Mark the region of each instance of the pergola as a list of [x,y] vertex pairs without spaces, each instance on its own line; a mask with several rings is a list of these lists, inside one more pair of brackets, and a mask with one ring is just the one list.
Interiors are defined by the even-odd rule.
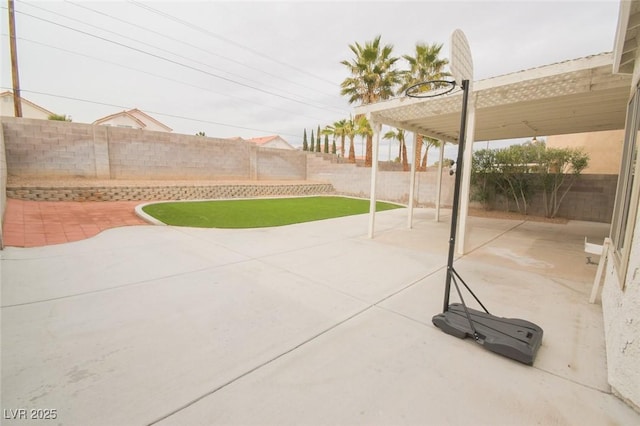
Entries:
[[[469,194],[472,151],[473,142],[611,130],[624,129],[627,104],[632,76],[613,74],[613,53],[604,53],[587,57],[544,66],[475,82],[469,101],[469,110],[463,167],[463,175],[460,211],[458,253],[464,253]],[[449,143],[458,143],[462,98],[461,90],[439,97],[418,99],[406,97],[357,107],[354,113],[367,115],[374,131],[371,182],[369,237],[374,238],[376,186],[378,167],[378,151],[381,126],[386,125],[414,132],[414,152],[415,148],[415,134],[425,135]],[[409,228],[412,222],[415,186],[415,165],[412,161],[409,198]],[[443,149],[441,144],[439,179],[435,219],[439,221],[440,185]]]

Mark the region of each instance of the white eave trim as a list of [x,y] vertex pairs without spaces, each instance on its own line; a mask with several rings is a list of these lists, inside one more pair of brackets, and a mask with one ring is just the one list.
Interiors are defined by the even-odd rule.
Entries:
[[620,68],[621,67],[629,21],[631,8],[631,1],[622,0],[620,4],[618,23],[615,37],[613,55],[613,73],[621,73]]

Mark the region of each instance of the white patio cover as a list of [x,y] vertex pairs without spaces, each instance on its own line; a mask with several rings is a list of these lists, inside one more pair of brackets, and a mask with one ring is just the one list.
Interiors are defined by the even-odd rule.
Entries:
[[[495,140],[610,130],[624,129],[631,75],[613,74],[613,53],[603,53],[474,82],[470,104],[474,105],[475,117],[470,124],[468,146],[474,141]],[[457,144],[459,134],[462,94],[459,90],[440,97],[419,99],[404,97],[378,103],[356,107],[355,114],[368,114],[375,130],[378,125],[386,125],[403,129]],[[375,208],[375,183],[377,171],[377,147],[374,147],[374,163],[372,169],[372,177],[370,223],[370,238],[374,234]],[[465,216],[468,209],[468,184],[462,189],[461,210]],[[463,252],[465,230],[462,226],[460,238],[459,252]],[[465,155],[464,173],[470,174],[470,163]],[[374,146],[379,142],[379,135],[374,135]]]

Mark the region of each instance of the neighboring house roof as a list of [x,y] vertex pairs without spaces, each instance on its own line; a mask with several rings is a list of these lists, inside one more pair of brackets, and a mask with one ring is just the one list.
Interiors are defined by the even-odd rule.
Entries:
[[[20,97],[21,101],[23,105],[26,104],[35,109],[41,112],[48,117],[54,114],[53,112],[46,109],[28,100],[21,96]],[[1,93],[0,94],[0,99],[5,98],[11,98],[11,102],[13,102],[13,92],[9,91],[5,91]]]
[[99,119],[92,123],[97,125],[104,124],[116,118],[121,117],[125,117],[133,121],[143,129],[148,127],[148,123],[151,122],[160,127],[168,132],[174,130],[164,124],[138,109],[135,108],[130,110],[126,111],[119,112]]
[[276,135],[274,136],[269,136],[249,139],[249,141],[258,145],[263,145],[276,139],[280,137]]
[[147,127],[146,124],[127,111],[123,111],[118,113],[117,113],[106,116],[95,121],[92,124],[98,125],[107,123],[112,120],[119,117],[125,117],[133,121],[142,128]]
[[291,145],[279,135],[271,135],[273,136],[268,136],[248,139],[248,141],[257,145],[262,146],[267,146],[271,145],[275,147],[279,147],[291,149],[296,149]]

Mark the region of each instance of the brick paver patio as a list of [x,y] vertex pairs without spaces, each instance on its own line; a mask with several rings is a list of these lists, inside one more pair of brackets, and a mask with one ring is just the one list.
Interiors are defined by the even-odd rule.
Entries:
[[3,229],[4,242],[5,246],[23,247],[35,247],[77,241],[91,237],[106,229],[129,225],[141,225],[147,223],[135,214],[135,207],[142,201],[90,202],[50,202],[26,201],[8,198]]

